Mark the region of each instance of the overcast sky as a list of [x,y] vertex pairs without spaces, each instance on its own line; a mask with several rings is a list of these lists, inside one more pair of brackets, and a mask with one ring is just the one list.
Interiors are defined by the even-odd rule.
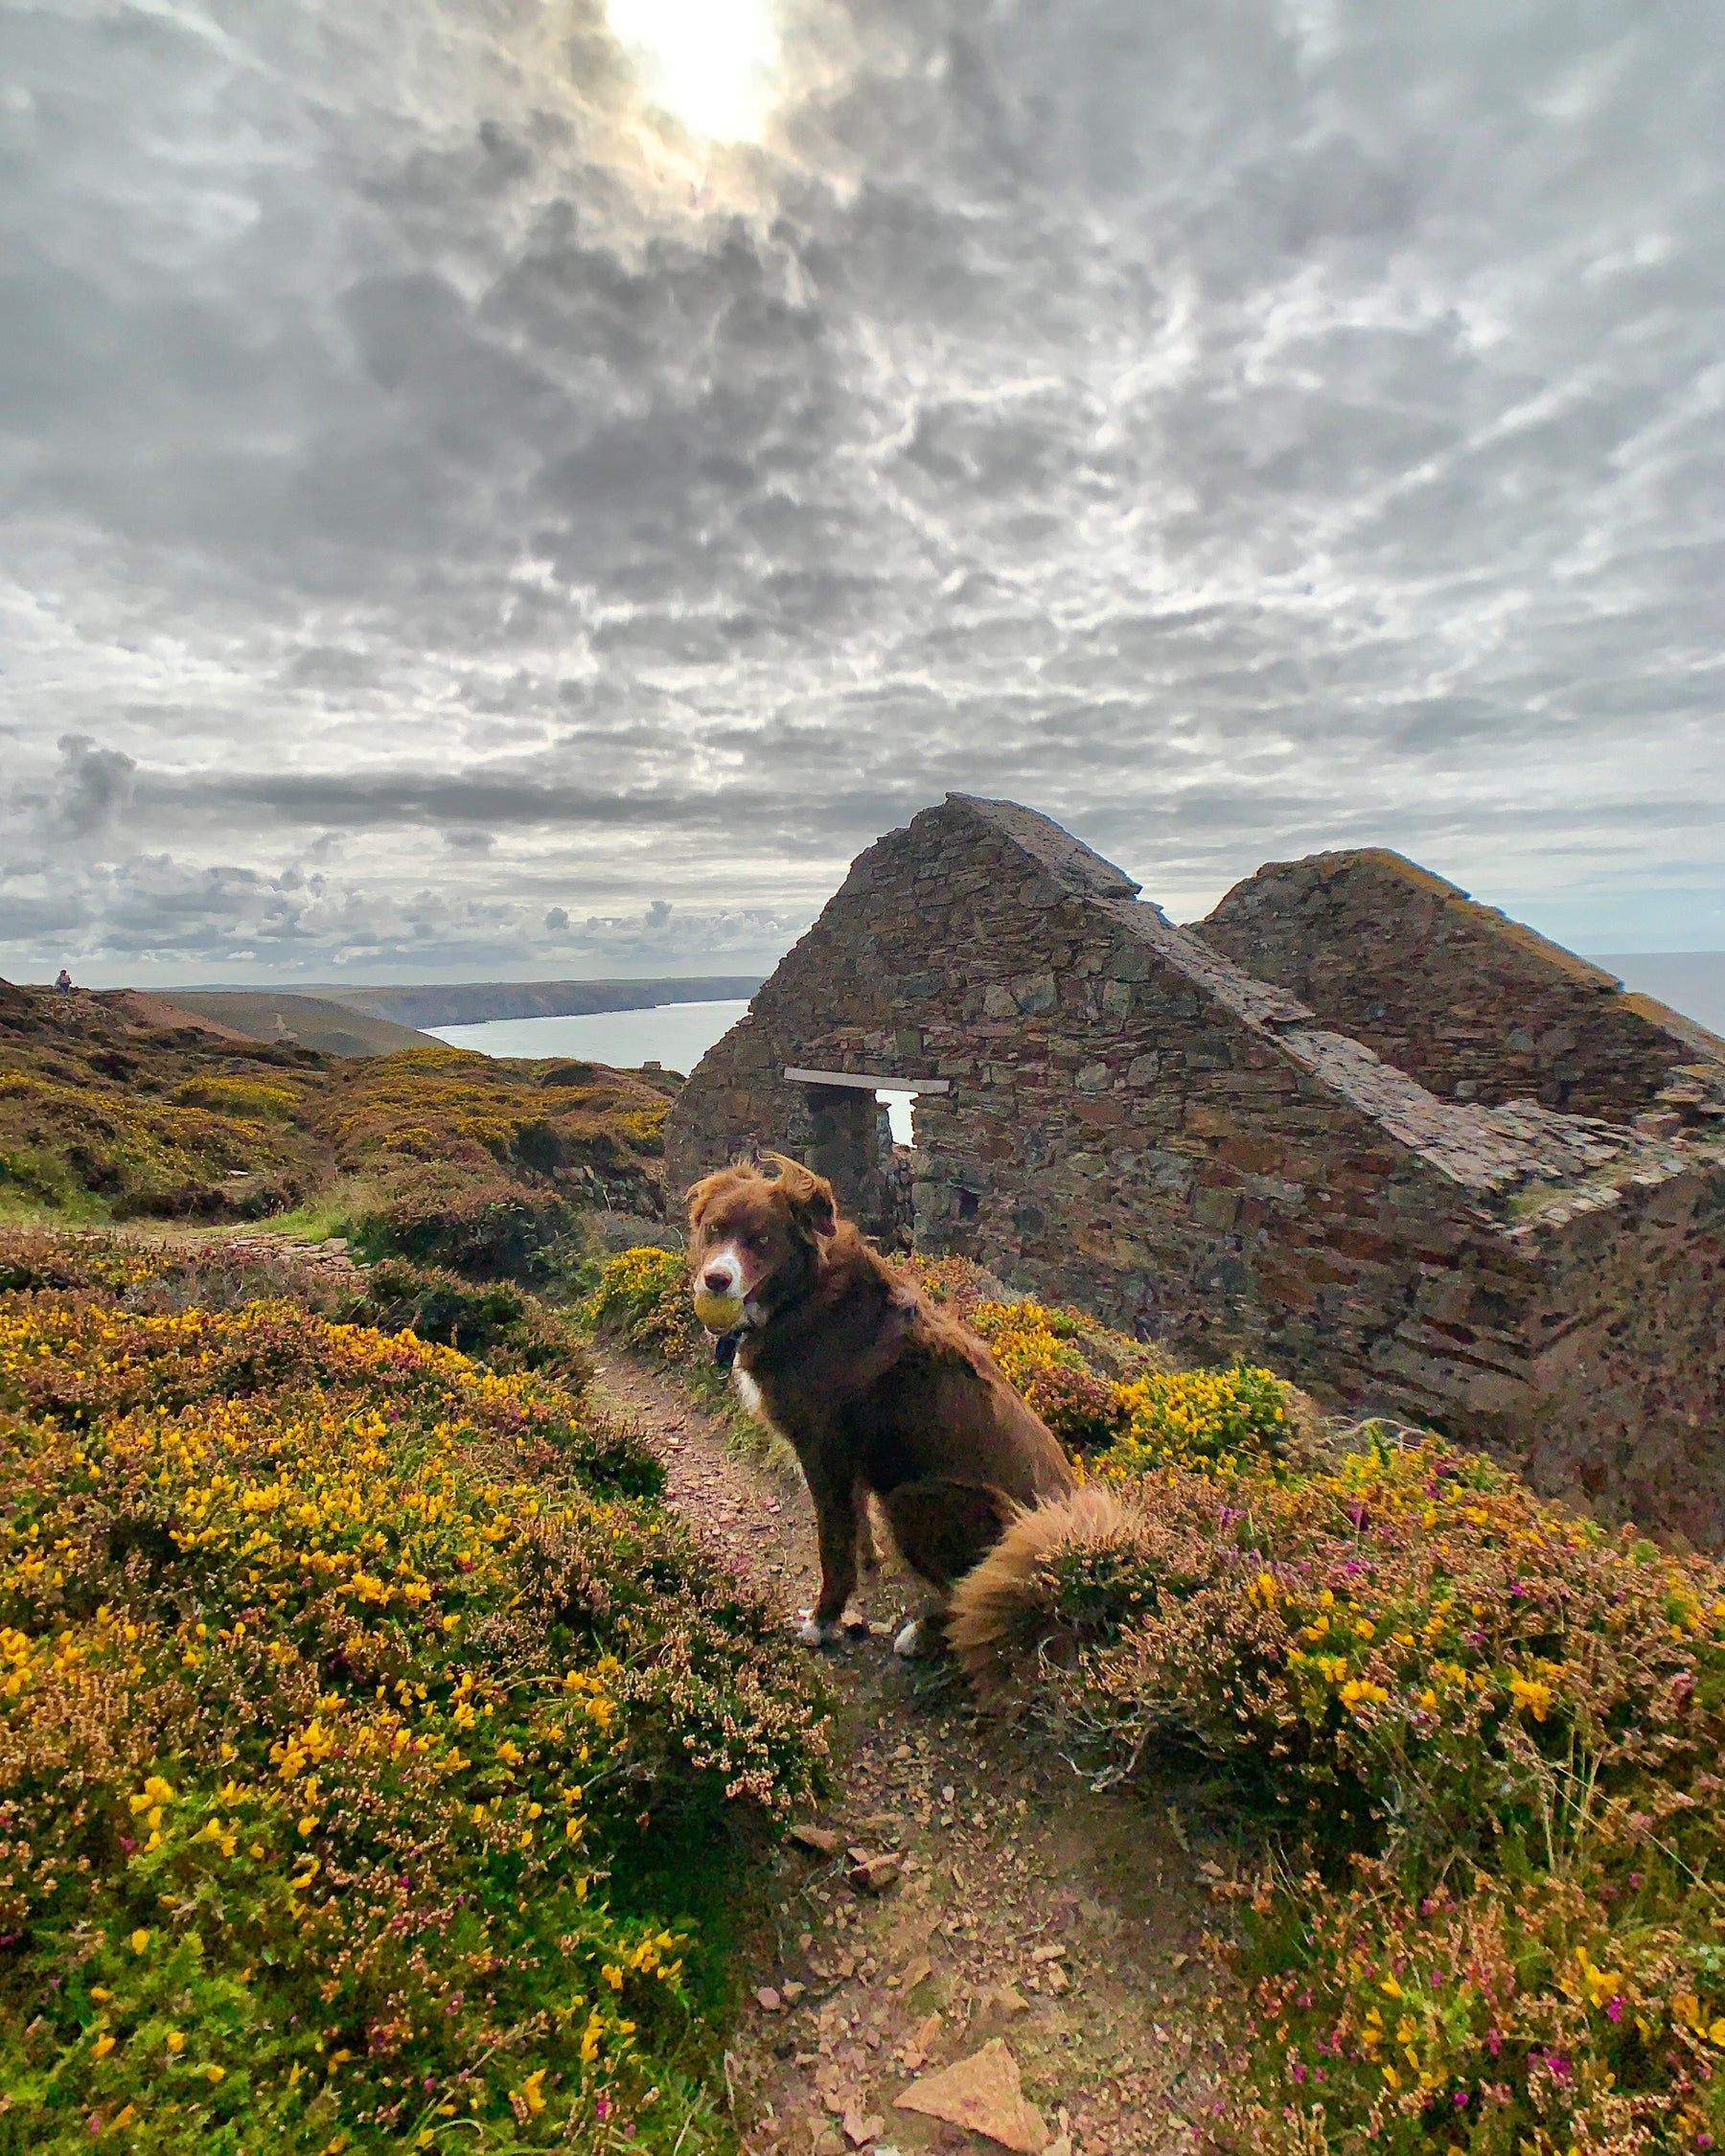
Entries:
[[1390,843],[1584,950],[1725,949],[1725,11],[1710,0],[5,0],[0,59],[0,973],[159,981],[735,970],[771,963],[868,841],[952,788],[1016,798],[1054,814],[1187,919],[1262,861],[1338,844]]

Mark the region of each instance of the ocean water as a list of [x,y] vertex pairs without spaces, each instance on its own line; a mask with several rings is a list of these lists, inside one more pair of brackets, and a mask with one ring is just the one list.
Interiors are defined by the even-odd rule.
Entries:
[[[566,1056],[626,1067],[637,1067],[650,1059],[686,1076],[705,1052],[748,1011],[746,999],[661,1005],[646,1009],[563,1017],[526,1019],[422,1029],[451,1044],[499,1058]],[[909,1144],[912,1138],[911,1095],[882,1091],[877,1097],[886,1104],[895,1142]]]
[[424,1029],[449,1044],[499,1058],[568,1057],[634,1068],[651,1060],[686,1076],[706,1051],[748,1011],[747,999],[656,1005],[649,1008],[570,1016],[510,1020]]

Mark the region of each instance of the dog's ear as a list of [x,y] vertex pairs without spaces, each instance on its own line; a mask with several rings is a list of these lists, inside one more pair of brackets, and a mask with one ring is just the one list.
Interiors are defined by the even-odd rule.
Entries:
[[770,1152],[763,1158],[777,1169],[777,1184],[785,1195],[794,1220],[816,1238],[831,1237],[838,1224],[837,1201],[831,1183],[790,1157]]
[[684,1202],[688,1209],[688,1223],[691,1232],[699,1227],[702,1217],[712,1197],[714,1188],[721,1179],[722,1172],[700,1179],[685,1193]]

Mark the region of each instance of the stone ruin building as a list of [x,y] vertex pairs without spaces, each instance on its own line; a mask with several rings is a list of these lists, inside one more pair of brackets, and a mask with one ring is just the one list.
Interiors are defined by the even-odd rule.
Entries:
[[[1501,1456],[1544,1491],[1716,1546],[1725,1543],[1725,1043],[1390,852],[1337,853],[1260,870],[1195,927],[1174,927],[1123,873],[1045,817],[1016,805],[953,795],[873,846],[675,1102],[666,1137],[672,1189],[759,1146],[793,1152],[832,1179],[848,1209],[880,1239],[979,1259],[1016,1290],[1073,1304],[1194,1358],[1259,1357],[1336,1411],[1424,1423]],[[892,1148],[879,1088],[915,1094],[914,1151]]]

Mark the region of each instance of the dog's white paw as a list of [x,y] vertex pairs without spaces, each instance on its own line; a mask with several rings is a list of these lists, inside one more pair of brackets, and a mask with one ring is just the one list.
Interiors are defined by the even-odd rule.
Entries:
[[800,1643],[810,1648],[822,1648],[836,1643],[840,1639],[841,1627],[837,1623],[826,1623],[816,1620],[810,1613],[804,1612],[795,1627],[795,1636]]
[[917,1618],[907,1622],[900,1630],[893,1642],[893,1653],[907,1659],[914,1659],[922,1653],[925,1641],[924,1624],[922,1619]]

